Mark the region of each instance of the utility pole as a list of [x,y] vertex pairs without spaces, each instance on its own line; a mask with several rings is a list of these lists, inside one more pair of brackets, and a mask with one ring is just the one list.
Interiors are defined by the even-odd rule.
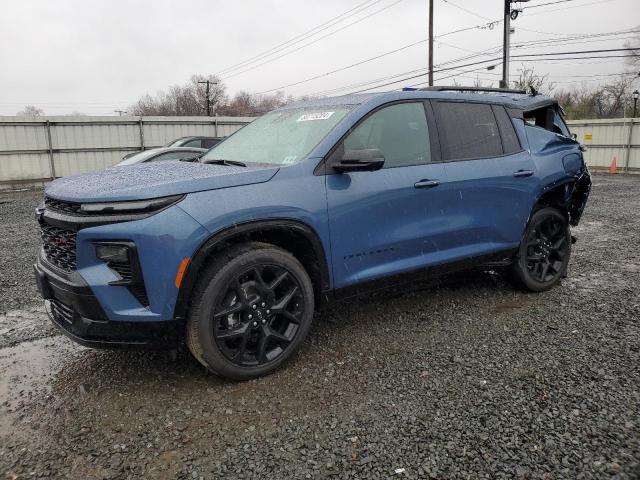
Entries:
[[433,33],[433,20],[434,0],[429,0],[429,49],[428,72],[428,82],[429,86],[433,86],[433,42],[434,38]]
[[509,84],[509,72],[510,50],[510,36],[511,32],[510,21],[516,19],[521,10],[511,10],[511,4],[516,2],[523,3],[530,1],[531,0],[504,0],[503,38],[503,60],[502,79],[500,82],[500,88],[508,88]]
[[503,52],[502,79],[500,83],[500,88],[508,88],[509,76],[509,61],[510,39],[511,0],[504,0],[504,8],[503,31]]
[[119,116],[122,116],[128,112],[124,110],[115,110],[113,111],[119,114]]
[[206,84],[206,102],[207,116],[211,116],[211,108],[210,89],[210,85],[213,84],[217,84],[216,82],[212,82],[209,80],[205,80],[207,81],[199,81],[196,83],[201,84]]

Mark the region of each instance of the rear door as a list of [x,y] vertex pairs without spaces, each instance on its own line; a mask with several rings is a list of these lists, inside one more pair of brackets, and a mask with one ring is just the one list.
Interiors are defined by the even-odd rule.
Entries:
[[535,172],[535,165],[529,154],[521,146],[509,116],[503,106],[478,103],[433,100],[432,103],[436,118],[445,171],[445,183],[441,184],[447,222],[438,234],[439,245],[448,251],[447,257],[451,261],[490,254],[517,247],[532,206],[538,181]]
[[441,222],[438,185],[443,179],[444,165],[432,161],[434,157],[424,103],[419,101],[389,104],[371,113],[357,125],[337,147],[328,164],[346,150],[377,148],[385,155],[384,169],[368,172],[329,173],[326,178],[334,284],[338,288],[365,281],[413,270],[427,265],[435,248],[428,238],[436,223]]

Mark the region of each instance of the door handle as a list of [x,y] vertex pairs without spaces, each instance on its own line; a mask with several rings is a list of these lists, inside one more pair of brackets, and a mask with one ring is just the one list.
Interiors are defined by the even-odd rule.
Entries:
[[441,183],[437,180],[429,180],[425,179],[417,182],[414,185],[415,188],[432,188],[437,186]]
[[514,171],[513,176],[517,178],[522,177],[527,177],[532,176],[535,172],[531,170],[519,170],[515,172]]

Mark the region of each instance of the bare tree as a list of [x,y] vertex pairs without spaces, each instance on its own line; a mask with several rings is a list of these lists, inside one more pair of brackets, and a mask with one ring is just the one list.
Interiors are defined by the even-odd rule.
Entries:
[[[640,32],[637,32],[632,39],[625,42],[625,48],[632,48],[633,50],[628,51],[626,55],[627,55],[626,62],[630,67],[634,68],[640,67]],[[640,26],[636,28],[640,30]]]
[[262,114],[281,106],[292,101],[292,97],[285,98],[284,92],[279,91],[271,95],[258,95],[252,94],[246,91],[239,91],[221,110],[221,114],[232,116],[252,116]]
[[553,83],[548,81],[548,74],[543,75],[537,74],[533,68],[528,68],[523,65],[519,72],[519,78],[515,81],[513,83],[514,88],[524,90],[529,92],[533,90],[541,93],[550,94],[556,86]]
[[41,109],[32,105],[26,105],[21,111],[17,112],[18,117],[19,116],[40,116],[44,114],[44,111]]
[[622,77],[615,82],[607,84],[600,89],[596,105],[596,111],[598,118],[616,118],[625,116],[625,113],[629,110],[632,96],[632,80],[628,77]]
[[632,99],[633,79],[627,76],[622,76],[617,79],[595,89],[590,89],[585,87],[569,90],[554,91],[554,96],[563,107],[569,119],[608,118],[621,118],[632,109]]
[[207,102],[206,93],[206,86],[200,83],[209,80],[210,84],[209,100],[211,104],[212,112],[216,113],[226,102],[225,85],[217,76],[193,75],[187,84],[170,86],[167,92],[159,92],[154,96],[147,94],[142,97],[127,110],[134,115],[186,116],[196,116],[205,114]]

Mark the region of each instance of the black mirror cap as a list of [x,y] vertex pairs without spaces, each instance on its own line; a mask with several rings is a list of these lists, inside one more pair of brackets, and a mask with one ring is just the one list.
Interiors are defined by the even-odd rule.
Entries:
[[353,171],[375,171],[380,169],[383,167],[385,160],[383,153],[378,149],[374,148],[372,149],[365,149],[349,150],[345,151],[340,160],[332,165],[333,169],[341,173]]

